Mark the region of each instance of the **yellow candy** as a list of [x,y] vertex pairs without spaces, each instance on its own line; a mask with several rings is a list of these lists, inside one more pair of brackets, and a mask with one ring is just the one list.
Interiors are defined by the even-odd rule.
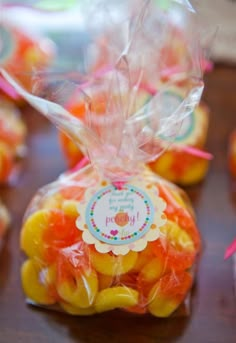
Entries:
[[71,315],[78,315],[85,316],[92,315],[96,313],[95,309],[93,307],[85,308],[78,308],[66,303],[62,302],[59,303],[63,310]]
[[42,238],[44,230],[48,228],[49,222],[49,216],[50,212],[47,210],[41,210],[32,214],[26,221],[21,232],[20,240],[21,248],[29,257],[33,257],[42,258],[43,252],[44,247]]
[[35,66],[35,65],[40,63],[43,56],[41,54],[40,50],[37,50],[35,46],[31,46],[33,47],[29,47],[24,54],[25,63],[30,66]]
[[57,287],[57,291],[61,298],[66,302],[75,307],[82,308],[87,308],[93,305],[98,289],[98,280],[97,275],[95,271],[87,271],[80,275],[74,275],[69,278],[62,281],[58,282]]
[[54,285],[56,282],[56,278],[57,272],[56,267],[54,264],[50,266],[46,269],[45,277],[45,281],[47,285]]
[[61,208],[61,204],[63,199],[61,195],[59,194],[53,194],[55,195],[46,198],[43,203],[43,208],[48,209],[59,209]]
[[171,167],[174,160],[174,157],[172,152],[167,151],[162,155],[155,161],[150,164],[152,170],[158,174],[164,177],[170,181],[174,181],[176,179],[176,175],[175,174],[172,170]]
[[[180,304],[173,300],[166,297],[160,296],[156,296],[154,300],[148,305],[148,309],[150,313],[157,317],[164,318],[169,316],[177,309]],[[151,291],[150,296],[151,299],[153,296],[153,291]]]
[[179,206],[180,204],[180,207],[186,208],[186,204],[185,202],[178,192],[173,190],[172,188],[171,191],[171,192],[175,200],[178,204]]
[[183,230],[174,222],[168,220],[166,224],[160,228],[161,233],[166,237],[171,244],[179,246],[185,251],[190,253],[195,251],[194,243],[193,242],[189,235]]
[[185,185],[194,184],[200,182],[205,176],[208,170],[209,164],[209,162],[203,159],[199,159],[192,167],[187,170],[186,171],[184,175],[179,182],[181,185]]
[[102,254],[95,251],[91,251],[91,260],[92,264],[96,271],[102,274],[112,276],[116,276],[124,274],[130,271],[134,266],[136,262],[138,254],[135,252],[130,251],[129,253],[123,256],[115,256],[107,254]]
[[98,293],[94,306],[96,311],[98,312],[102,312],[112,310],[118,308],[132,307],[138,304],[139,297],[139,293],[131,288],[125,287],[120,286],[120,287],[107,288]]
[[158,280],[163,274],[165,269],[164,262],[165,261],[160,261],[160,259],[158,258],[153,258],[152,260],[143,267],[140,273],[141,280],[145,281],[146,282],[153,282]]
[[103,289],[111,287],[112,283],[114,279],[112,276],[104,275],[105,274],[100,274],[98,275],[99,285],[99,290],[103,290]]
[[[21,271],[22,285],[25,293],[29,299],[39,304],[44,305],[50,305],[55,303],[55,299],[49,295],[48,290],[47,292],[46,281],[44,285],[44,280],[40,281],[40,277],[43,277],[43,270],[35,260],[30,259],[23,263],[23,265]],[[42,275],[39,274],[42,273]]]
[[132,270],[132,272],[139,272],[150,260],[153,256],[153,255],[147,247],[146,249],[138,253],[138,257],[134,267]]
[[63,204],[62,205],[62,209],[64,212],[66,214],[71,217],[78,217],[78,211],[77,209],[79,202],[78,202],[74,200],[64,200]]
[[183,301],[192,284],[192,277],[189,273],[185,272],[180,272],[178,273],[169,273],[164,276],[153,286],[148,295],[148,308],[149,312],[155,316],[160,317],[167,317],[173,313],[179,306]]
[[190,201],[188,197],[185,192],[177,188],[176,189],[172,183],[171,192],[175,200],[181,208],[186,208],[190,214],[191,214],[193,218],[195,218],[195,214]]

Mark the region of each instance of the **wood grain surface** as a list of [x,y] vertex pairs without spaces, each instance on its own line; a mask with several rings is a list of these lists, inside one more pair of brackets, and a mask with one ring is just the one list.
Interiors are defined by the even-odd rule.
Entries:
[[19,235],[23,214],[32,196],[39,187],[54,180],[66,168],[58,145],[56,130],[42,117],[30,108],[24,109],[24,117],[28,126],[29,133],[28,142],[28,157],[22,162],[18,182],[12,187],[3,186],[0,190],[1,196],[12,212],[13,219],[11,229],[4,243],[0,253],[0,343],[101,343],[109,342],[116,343],[156,343],[161,342],[198,343],[236,343],[236,299],[233,286],[233,265],[231,260],[224,262],[223,257],[226,247],[236,235],[236,184],[230,180],[227,170],[227,142],[229,133],[236,125],[236,68],[222,65],[218,65],[213,72],[206,77],[206,84],[204,99],[211,108],[211,121],[207,149],[215,155],[207,178],[203,184],[192,187],[187,190],[192,200],[197,213],[198,223],[204,242],[204,248],[198,268],[196,286],[192,296],[192,310],[189,316],[160,320],[147,315],[139,317],[116,311],[92,317],[71,317],[67,315],[32,307],[26,305],[20,282],[20,266],[24,258],[18,247]]

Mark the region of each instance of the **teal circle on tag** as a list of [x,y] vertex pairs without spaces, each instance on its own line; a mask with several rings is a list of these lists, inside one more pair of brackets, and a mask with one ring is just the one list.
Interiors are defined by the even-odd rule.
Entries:
[[[194,129],[195,125],[195,113],[191,112],[183,121],[181,126],[179,130],[179,132],[173,140],[173,142],[180,143],[188,138],[192,133]],[[169,91],[164,94],[166,97],[165,102],[166,100],[166,105],[167,107],[170,102],[176,102],[175,109],[178,107],[183,100],[183,98],[179,95],[173,92]],[[164,136],[166,135],[160,135],[160,138],[164,140],[168,141],[167,137]]]

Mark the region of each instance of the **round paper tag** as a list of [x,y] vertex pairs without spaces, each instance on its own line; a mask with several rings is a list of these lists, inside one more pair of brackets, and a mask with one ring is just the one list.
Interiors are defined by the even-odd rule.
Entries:
[[142,174],[133,178],[129,184],[122,185],[122,189],[118,189],[107,180],[103,179],[99,180],[95,185],[88,188],[85,193],[84,199],[79,203],[77,208],[78,214],[76,225],[78,230],[82,231],[82,238],[84,242],[90,245],[94,245],[95,249],[100,253],[106,253],[111,252],[116,255],[124,255],[131,251],[140,251],[144,250],[149,242],[157,240],[160,235],[160,227],[166,223],[166,218],[164,211],[166,207],[166,203],[159,195],[159,190],[157,185],[153,180],[153,174],[145,169]]
[[91,234],[102,242],[114,245],[122,245],[132,243],[144,236],[153,222],[154,214],[154,207],[151,200],[148,195],[138,188],[127,184],[120,191],[111,185],[104,188],[99,191],[93,196],[88,205],[86,211],[86,223]]

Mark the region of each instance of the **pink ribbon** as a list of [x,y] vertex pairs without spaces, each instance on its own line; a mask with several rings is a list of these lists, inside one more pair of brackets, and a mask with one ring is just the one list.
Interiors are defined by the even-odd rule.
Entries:
[[228,259],[229,258],[235,253],[236,253],[236,238],[228,247],[226,250],[224,257],[224,259]]
[[208,60],[204,59],[203,62],[203,69],[205,72],[209,72],[213,71],[214,67],[213,61],[212,63],[210,60]]
[[77,163],[75,167],[70,169],[69,172],[72,173],[78,171],[88,164],[89,162],[89,161],[88,157],[84,156],[86,157],[82,157],[84,158],[78,162],[80,163]]
[[7,95],[13,99],[15,99],[15,100],[20,98],[20,97],[13,87],[0,75],[0,90],[1,90]]
[[187,153],[194,156],[199,157],[206,160],[211,160],[213,159],[213,155],[212,154],[207,152],[191,146],[180,145],[176,146],[175,144],[175,146],[177,149]]
[[118,190],[122,190],[123,186],[124,186],[125,182],[119,181],[115,182],[113,182],[113,186],[115,186]]
[[161,71],[161,77],[166,78],[168,78],[175,74],[182,73],[184,72],[184,69],[177,65],[173,66],[166,68]]
[[157,94],[157,89],[156,89],[150,85],[145,83],[141,83],[139,87],[141,89],[145,91],[151,95],[154,96]]

